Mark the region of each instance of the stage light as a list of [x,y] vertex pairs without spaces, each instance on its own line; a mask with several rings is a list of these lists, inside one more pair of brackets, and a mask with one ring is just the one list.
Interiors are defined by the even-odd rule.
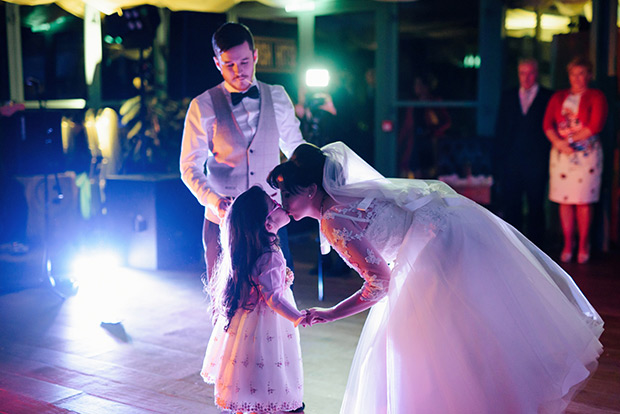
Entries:
[[91,252],[83,252],[79,254],[74,259],[71,266],[73,274],[78,281],[84,280],[86,278],[90,278],[105,275],[116,270],[120,267],[121,262],[119,254],[111,250],[101,250],[103,251]]
[[306,85],[309,87],[324,87],[328,86],[330,78],[329,73],[327,69],[308,69],[306,72]]
[[97,320],[102,323],[120,323],[119,310],[124,301],[118,290],[126,283],[126,275],[122,269],[120,255],[113,250],[99,247],[91,251],[87,249],[77,254],[72,263],[72,278],[77,289],[80,301],[84,304],[83,311],[86,317]]

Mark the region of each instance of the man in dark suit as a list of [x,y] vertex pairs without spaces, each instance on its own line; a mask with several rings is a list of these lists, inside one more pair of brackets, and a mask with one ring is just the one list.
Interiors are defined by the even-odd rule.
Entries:
[[[544,210],[545,194],[548,182],[548,164],[550,144],[543,131],[543,120],[547,104],[553,91],[538,85],[538,62],[533,59],[520,60],[518,67],[519,87],[508,90],[503,93],[497,119],[494,152],[494,169],[496,182],[499,188],[500,207],[503,211],[504,219],[522,232],[539,247],[543,246],[545,230],[545,215]],[[524,194],[527,200],[527,214],[524,218]]]

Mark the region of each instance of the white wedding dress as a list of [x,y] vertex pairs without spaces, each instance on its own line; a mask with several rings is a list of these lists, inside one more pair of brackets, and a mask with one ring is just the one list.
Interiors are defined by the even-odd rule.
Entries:
[[[323,213],[320,222],[322,233],[343,258],[364,277],[363,297],[372,299],[384,296],[371,310],[364,327],[353,362],[340,414],[391,414],[410,413],[433,414],[559,413],[563,411],[574,393],[596,367],[602,346],[598,339],[604,323],[567,273],[515,229],[479,205],[457,194],[443,183],[414,180],[387,180],[379,175],[342,144],[338,143],[322,148],[327,155],[324,188],[340,203]],[[392,269],[389,280],[380,280],[372,274],[372,265],[384,260]],[[372,247],[362,260],[353,259],[349,246],[359,246],[362,241]]]

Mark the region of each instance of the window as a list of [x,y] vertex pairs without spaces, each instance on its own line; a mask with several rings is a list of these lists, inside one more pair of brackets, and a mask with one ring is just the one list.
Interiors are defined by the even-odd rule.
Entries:
[[44,100],[82,98],[86,97],[83,50],[83,29],[82,20],[72,15],[55,5],[51,4],[30,7],[24,6],[20,7],[21,25],[24,92],[26,100]]

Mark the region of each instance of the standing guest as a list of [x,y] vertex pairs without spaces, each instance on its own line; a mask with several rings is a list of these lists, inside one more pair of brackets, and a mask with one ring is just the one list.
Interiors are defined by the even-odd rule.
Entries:
[[592,65],[586,58],[578,57],[570,62],[567,67],[570,89],[556,92],[552,97],[547,108],[544,120],[544,130],[552,146],[549,165],[549,199],[559,204],[559,213],[564,242],[560,258],[562,262],[572,261],[574,250],[575,221],[577,223],[578,241],[577,263],[588,263],[590,256],[590,230],[592,219],[592,204],[599,201],[603,161],[603,153],[599,134],[604,127],[608,111],[607,99],[600,90],[589,88],[589,83],[592,78]]
[[[212,37],[215,64],[224,79],[222,83],[206,91],[192,100],[186,116],[180,159],[181,178],[205,209],[203,236],[208,279],[220,252],[219,241],[219,223],[233,198],[257,183],[268,189],[265,179],[270,170],[280,163],[280,149],[288,157],[303,140],[292,102],[282,86],[266,84],[255,79],[255,71],[258,55],[251,32],[244,24],[228,22],[221,26]],[[284,228],[279,234],[287,262],[292,266],[286,233]]]
[[269,175],[269,184],[281,190],[284,208],[296,220],[309,216],[319,221],[322,236],[365,281],[359,290],[331,308],[314,308],[309,310],[301,325],[335,321],[371,308],[358,343],[341,409],[341,414],[362,413],[398,414],[411,412],[451,414],[482,413],[561,413],[581,384],[596,367],[603,345],[598,341],[603,329],[603,322],[569,275],[523,235],[487,210],[438,181],[386,179],[340,142],[319,149],[309,144],[300,145],[288,161],[276,167]]
[[[437,177],[438,152],[439,140],[443,138],[452,124],[451,118],[447,110],[443,107],[411,107],[406,109],[403,126],[399,134],[399,150],[400,158],[399,162],[401,175],[407,177],[428,178]],[[440,101],[442,100],[434,94],[435,80],[429,75],[415,77],[413,87],[416,100],[425,102]]]
[[288,214],[258,186],[253,186],[234,200],[225,217],[222,227],[222,254],[212,279],[207,287],[213,300],[214,327],[207,349],[201,374],[205,381],[215,385],[215,402],[222,409],[238,413],[272,414],[286,412],[303,412],[303,372],[299,332],[297,326],[304,318],[305,314],[297,310],[291,288],[293,273],[286,266],[283,255],[279,247],[276,232],[290,221]]
[[[550,146],[543,130],[543,120],[547,104],[552,95],[552,91],[538,84],[538,62],[533,59],[522,59],[518,65],[519,87],[505,91],[502,97],[498,114],[494,146],[494,166],[496,181],[499,185],[500,207],[503,211],[504,219],[526,235],[539,247],[543,246],[546,225],[545,220],[544,205],[548,180],[548,157]],[[524,195],[527,201],[527,216],[524,218]]]

